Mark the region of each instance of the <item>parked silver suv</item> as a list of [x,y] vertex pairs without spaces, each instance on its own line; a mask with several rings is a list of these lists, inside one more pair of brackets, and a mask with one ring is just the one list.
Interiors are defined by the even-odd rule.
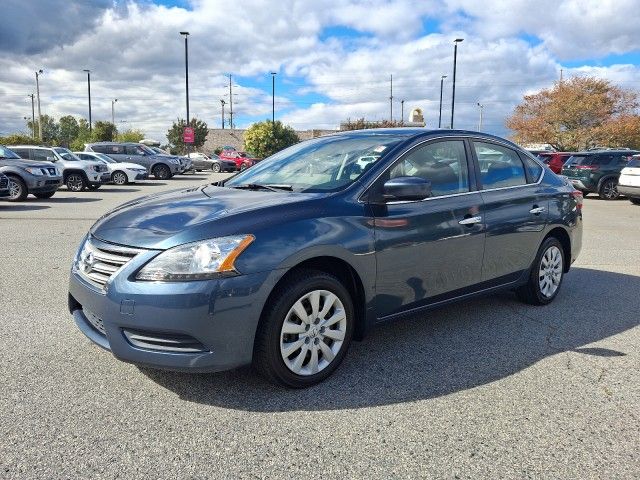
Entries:
[[92,190],[98,189],[101,185],[110,181],[110,174],[106,165],[96,161],[81,160],[68,149],[60,147],[44,147],[28,145],[21,145],[8,147],[20,157],[27,160],[46,161],[55,163],[62,172],[63,178],[63,182],[70,191],[79,192],[88,188]]
[[148,147],[142,144],[134,143],[100,142],[85,144],[85,151],[89,152],[104,153],[118,162],[127,162],[139,164],[147,168],[147,171],[157,179],[164,180],[182,172],[183,168],[179,160],[175,157],[159,155]]

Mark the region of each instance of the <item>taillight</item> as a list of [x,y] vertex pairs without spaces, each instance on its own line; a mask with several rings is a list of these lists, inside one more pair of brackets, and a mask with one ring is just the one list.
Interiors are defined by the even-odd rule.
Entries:
[[583,194],[581,191],[575,190],[571,192],[571,196],[576,200],[576,208],[581,211],[583,204]]

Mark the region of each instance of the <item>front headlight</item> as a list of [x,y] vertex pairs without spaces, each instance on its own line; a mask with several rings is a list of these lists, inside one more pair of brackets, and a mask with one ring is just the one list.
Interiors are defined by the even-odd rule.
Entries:
[[35,176],[43,176],[43,174],[40,168],[25,167],[24,170],[31,174]]
[[178,246],[165,251],[153,259],[139,271],[135,279],[150,281],[178,281],[210,279],[225,273],[236,273],[234,261],[256,238],[252,235],[236,235],[234,236],[222,237]]

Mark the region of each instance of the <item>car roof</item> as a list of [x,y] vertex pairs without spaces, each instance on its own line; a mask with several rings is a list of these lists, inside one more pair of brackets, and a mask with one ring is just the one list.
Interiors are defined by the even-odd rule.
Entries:
[[49,147],[45,146],[27,145],[14,145],[7,147],[10,148],[24,148],[41,149],[45,149],[52,150],[55,148],[65,148],[63,147]]
[[604,154],[611,153],[609,154],[619,153],[623,153],[630,154],[634,155],[640,153],[636,150],[626,149],[602,149],[600,150],[592,150],[576,152],[575,151],[574,155],[586,156],[591,155],[596,155],[606,153]]

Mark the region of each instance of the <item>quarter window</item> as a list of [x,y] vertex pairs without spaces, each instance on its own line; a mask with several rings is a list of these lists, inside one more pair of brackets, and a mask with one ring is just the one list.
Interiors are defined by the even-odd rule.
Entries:
[[409,153],[390,169],[390,178],[405,176],[421,177],[431,182],[432,197],[461,193],[469,191],[468,165],[464,144],[461,140],[433,142],[415,149]]
[[525,155],[520,155],[524,163],[527,174],[528,183],[536,183],[540,176],[542,172],[542,167],[532,159]]
[[527,184],[527,179],[524,166],[518,154],[513,150],[495,144],[473,141],[474,147],[478,160],[480,168],[482,185],[484,189],[500,188],[523,185]]

